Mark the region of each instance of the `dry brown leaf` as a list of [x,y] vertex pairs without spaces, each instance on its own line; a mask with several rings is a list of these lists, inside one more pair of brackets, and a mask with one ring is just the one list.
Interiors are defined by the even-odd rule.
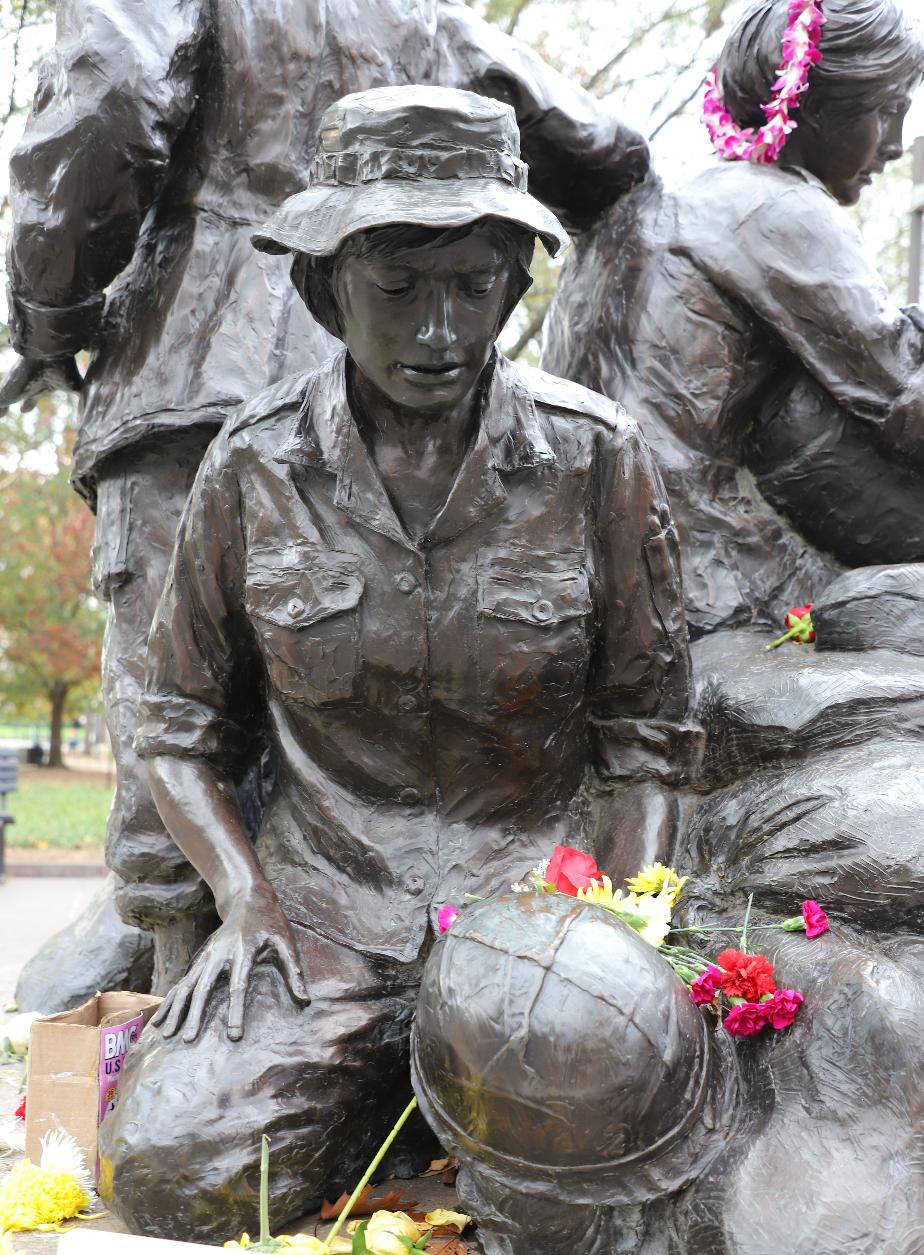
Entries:
[[425,1171],[419,1175],[423,1177],[438,1175],[448,1168],[450,1164],[454,1162],[451,1156],[446,1157],[433,1160]]
[[433,1255],[471,1255],[473,1248],[461,1238],[456,1235],[442,1240],[438,1238],[432,1244],[428,1244],[427,1251]]
[[458,1161],[452,1155],[444,1158],[433,1160],[427,1170],[421,1174],[421,1177],[428,1177],[439,1176],[443,1184],[450,1186],[454,1185],[459,1167]]
[[[355,1217],[370,1216],[379,1210],[394,1211],[407,1211],[417,1206],[416,1200],[406,1198],[400,1188],[380,1196],[373,1196],[371,1186],[366,1186],[360,1195],[350,1214]],[[333,1204],[324,1199],[320,1211],[320,1219],[324,1221],[336,1219],[341,1213],[349,1200],[350,1195],[343,1193]]]

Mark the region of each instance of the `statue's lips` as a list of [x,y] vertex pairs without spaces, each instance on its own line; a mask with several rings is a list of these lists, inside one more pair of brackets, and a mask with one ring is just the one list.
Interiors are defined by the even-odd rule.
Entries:
[[415,382],[438,383],[452,382],[462,376],[465,368],[463,364],[453,362],[440,365],[424,365],[401,363],[397,366],[398,372],[407,379]]

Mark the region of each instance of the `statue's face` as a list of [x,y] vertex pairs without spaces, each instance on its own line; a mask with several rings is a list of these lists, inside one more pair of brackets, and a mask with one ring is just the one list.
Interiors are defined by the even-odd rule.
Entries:
[[802,164],[822,181],[835,198],[843,205],[855,205],[875,174],[883,170],[886,163],[902,156],[902,126],[911,102],[911,85],[894,84],[883,88],[874,99],[859,99],[851,108],[842,100],[824,102],[812,122],[803,127],[800,122]]
[[384,256],[348,257],[341,266],[335,288],[341,309],[342,337],[358,370],[397,407],[440,416],[461,404],[474,388],[489,359],[505,315],[511,263],[484,234],[477,232],[445,245],[408,249]]

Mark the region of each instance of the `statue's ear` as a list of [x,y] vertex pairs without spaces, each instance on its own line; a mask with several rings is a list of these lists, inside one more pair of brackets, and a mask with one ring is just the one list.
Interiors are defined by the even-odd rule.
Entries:
[[293,284],[311,314],[326,331],[337,339],[343,339],[339,308],[334,293],[332,281],[333,273],[333,258],[315,258],[303,253],[295,253],[290,273]]

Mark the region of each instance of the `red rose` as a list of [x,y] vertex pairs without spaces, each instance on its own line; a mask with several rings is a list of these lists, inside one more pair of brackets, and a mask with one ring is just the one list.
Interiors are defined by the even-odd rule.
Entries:
[[704,1005],[713,1001],[721,988],[724,974],[716,965],[711,965],[693,981],[690,987],[692,999],[696,1005]]
[[829,926],[826,914],[817,902],[813,900],[805,900],[802,905],[802,914],[805,925],[806,937],[810,939],[817,937],[828,931]]
[[26,1118],[26,1096],[24,1093],[14,1113],[14,1117],[23,1120]]
[[764,995],[773,993],[776,988],[773,968],[766,956],[746,954],[734,949],[727,949],[717,956],[716,963],[723,971],[722,989],[728,997],[737,997],[756,1002]]
[[811,618],[811,612],[813,608],[813,603],[806,603],[805,605],[793,608],[786,613],[784,622],[787,629],[793,629],[800,625],[803,620],[809,620],[806,625],[807,631],[796,636],[795,639],[797,643],[802,643],[804,639],[811,643],[817,638]]
[[724,1025],[725,1030],[732,1036],[749,1037],[760,1033],[768,1024],[767,1004],[762,1004],[754,1002],[744,1002],[732,1007],[725,1018]]
[[602,874],[595,861],[591,856],[568,846],[557,845],[554,850],[545,875],[546,882],[553,884],[558,892],[576,897],[579,889],[586,888]]
[[761,1004],[771,1025],[776,1030],[782,1030],[789,1027],[793,1022],[800,1006],[804,1000],[802,994],[794,990],[784,990],[776,989],[769,1001]]

